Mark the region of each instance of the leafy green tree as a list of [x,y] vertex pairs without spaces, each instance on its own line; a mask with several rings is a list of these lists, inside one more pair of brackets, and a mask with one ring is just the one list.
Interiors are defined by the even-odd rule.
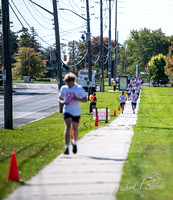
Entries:
[[[146,68],[147,64],[152,57],[161,53],[161,54],[165,55],[168,53],[168,49],[171,44],[171,43],[165,35],[161,30],[161,29],[156,30],[152,30],[145,28],[139,31],[135,30],[130,31],[130,36],[128,40],[125,41],[124,45],[125,49],[126,65],[126,70],[128,74],[134,75],[135,73],[135,66],[138,65],[139,67],[139,71],[145,71],[145,66]],[[124,67],[122,62],[120,62],[117,70],[121,72]],[[121,50],[120,53],[122,53]]]
[[11,58],[12,58],[11,61],[13,64],[15,61],[15,59],[14,58],[18,50],[18,43],[19,45],[18,35],[14,32],[10,31],[10,44]]
[[[86,61],[87,59],[87,55],[86,57],[87,50],[87,46],[86,42],[78,41],[71,41],[68,43],[69,57],[73,58],[72,59],[72,61],[69,60],[67,63],[69,66],[73,64],[74,61],[74,64],[77,64],[77,70],[81,69],[82,67],[83,69],[84,63],[84,62],[88,62]],[[73,51],[74,53],[74,59],[73,56]]]
[[28,47],[32,48],[36,51],[40,51],[41,45],[37,42],[35,37],[36,35],[35,29],[32,26],[31,31],[31,35],[29,32],[27,28],[23,27],[19,32],[18,30],[18,34],[20,34],[19,39],[19,47]]
[[150,78],[155,82],[160,83],[161,81],[161,80],[165,82],[168,82],[168,77],[165,73],[166,60],[164,55],[162,54],[158,54],[160,55],[155,56],[154,55],[148,63],[146,70],[148,73]]
[[172,45],[169,49],[168,55],[166,57],[166,68],[165,72],[169,78],[169,81],[173,87],[173,47]]
[[31,78],[34,78],[43,77],[45,72],[47,71],[45,69],[46,63],[45,61],[41,59],[41,55],[40,52],[36,52],[35,49],[26,47],[19,47],[18,54],[15,58],[16,62],[14,63],[13,74],[13,78],[22,78],[25,76],[29,76],[29,74]]

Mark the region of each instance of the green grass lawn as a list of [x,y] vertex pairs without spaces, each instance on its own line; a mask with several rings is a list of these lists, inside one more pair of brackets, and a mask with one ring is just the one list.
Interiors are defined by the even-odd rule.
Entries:
[[[64,151],[64,121],[61,113],[56,113],[44,119],[25,125],[19,127],[15,127],[14,130],[9,130],[1,129],[0,132],[0,200],[21,184],[14,182],[8,182],[7,179],[10,161],[12,152],[16,153],[19,172],[20,179],[22,179],[25,181],[30,178],[34,175],[57,156]],[[113,116],[114,110],[116,110],[117,116],[119,113],[118,108],[119,102],[116,101],[117,97],[121,92],[102,93],[98,92],[97,95],[97,108],[104,108],[108,107],[111,112],[111,121],[117,117]],[[97,128],[94,125],[94,121],[91,114],[89,112],[89,102],[81,104],[82,108],[82,115],[80,124],[79,129],[79,138],[80,138],[90,131]],[[99,127],[106,125],[104,121],[99,121]]]
[[120,183],[120,187],[117,196],[117,200],[173,200],[173,88],[163,88],[143,87],[142,92],[137,123],[134,129],[134,134],[128,156],[124,166],[123,171],[122,179]]

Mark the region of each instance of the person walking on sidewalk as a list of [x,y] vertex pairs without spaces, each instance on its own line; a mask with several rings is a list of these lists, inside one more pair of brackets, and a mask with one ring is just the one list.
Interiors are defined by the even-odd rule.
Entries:
[[131,98],[131,102],[133,113],[134,115],[135,113],[135,111],[137,103],[138,96],[136,92],[135,94],[135,90],[132,90]]
[[69,154],[69,150],[70,136],[71,124],[73,128],[73,132],[74,140],[72,141],[73,151],[74,154],[77,153],[77,145],[78,133],[78,129],[81,113],[80,101],[81,102],[87,102],[87,95],[85,91],[82,86],[81,86],[76,83],[75,84],[76,77],[73,73],[69,73],[65,75],[64,80],[66,84],[67,85],[62,86],[60,90],[59,97],[58,99],[59,103],[64,105],[63,108],[63,115],[65,123],[65,130],[64,134],[65,140],[65,149],[64,154]]
[[96,93],[93,93],[92,97],[91,95],[90,106],[90,113],[94,112],[93,111],[93,109],[96,109],[96,101],[97,103]]
[[126,99],[127,101],[127,97],[124,93],[124,92],[123,90],[122,93],[118,98],[120,101],[120,107],[122,108],[122,112],[123,114],[125,103]]

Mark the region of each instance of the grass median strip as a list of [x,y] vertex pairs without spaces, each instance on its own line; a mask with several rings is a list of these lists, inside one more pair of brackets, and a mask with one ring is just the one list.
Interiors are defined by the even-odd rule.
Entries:
[[[19,172],[20,179],[27,180],[34,175],[46,165],[49,163],[61,153],[63,152],[64,148],[64,122],[62,114],[58,112],[48,117],[32,123],[18,127],[15,127],[14,130],[9,130],[1,129],[0,132],[0,200],[21,184],[14,182],[8,182],[7,179],[10,161],[12,152],[16,153]],[[109,122],[115,119],[114,111],[116,108],[117,115],[121,112],[118,109],[119,102],[116,100],[120,93],[120,92],[107,92],[103,93],[97,93],[97,108],[104,108],[108,107],[110,110],[111,118]],[[94,121],[91,114],[89,112],[89,102],[81,104],[82,109],[82,113],[81,120],[79,128],[79,138],[83,137],[87,133],[92,130],[98,128],[94,126]],[[106,125],[104,121],[100,121],[98,127],[104,126]]]
[[143,87],[141,96],[140,100],[140,104],[138,116],[138,121],[134,129],[134,134],[131,145],[129,153],[123,169],[123,173],[119,188],[115,188],[118,190],[117,197],[118,200],[143,200],[141,199],[148,200],[173,200],[173,172],[172,168],[173,164],[173,88],[163,88]]

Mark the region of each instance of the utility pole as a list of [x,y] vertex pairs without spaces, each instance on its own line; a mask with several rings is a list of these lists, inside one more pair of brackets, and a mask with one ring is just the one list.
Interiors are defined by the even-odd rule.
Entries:
[[73,43],[72,47],[73,45],[72,50],[73,54],[72,61],[73,69],[73,73],[75,73],[74,58],[75,58],[74,45],[74,41],[73,39]]
[[100,0],[100,40],[101,44],[100,55],[100,59],[101,73],[102,71],[101,76],[101,92],[104,92],[104,59],[103,61],[104,55],[103,40],[103,5],[102,0]]
[[108,72],[109,86],[111,86],[111,65],[112,61],[111,50],[111,0],[109,0],[109,33],[108,48]]
[[117,76],[117,63],[116,62],[117,54],[118,50],[117,52],[118,47],[117,38],[117,0],[116,0],[115,7],[115,44],[114,59],[114,67],[113,74],[113,78],[116,78]]
[[123,45],[124,55],[124,74],[126,74],[126,73],[125,60],[126,59],[125,56],[125,47]]
[[1,0],[2,12],[2,27],[3,45],[3,58],[4,74],[6,75],[4,78],[4,128],[9,129],[13,129],[12,102],[12,82],[11,63],[10,42],[10,34],[9,15],[9,1],[7,0]]
[[118,70],[118,53],[119,49],[118,40],[118,30],[117,32],[117,42],[116,55],[115,60],[116,58],[116,74]]
[[90,24],[89,9],[89,1],[87,0],[86,1],[87,17],[87,33],[88,49],[88,66],[89,70],[88,70],[89,72],[88,74],[89,82],[88,95],[88,99],[91,93],[92,76],[91,63],[92,65],[91,60],[91,43],[90,28]]
[[[58,73],[59,85],[59,89],[61,88],[62,84],[62,77],[61,62],[61,57],[60,42],[59,28],[58,17],[57,5],[57,1],[55,0],[53,0],[53,13],[54,19],[55,33],[56,49],[55,54],[56,52],[57,67]],[[61,103],[60,106],[60,113],[62,113],[63,107]]]

